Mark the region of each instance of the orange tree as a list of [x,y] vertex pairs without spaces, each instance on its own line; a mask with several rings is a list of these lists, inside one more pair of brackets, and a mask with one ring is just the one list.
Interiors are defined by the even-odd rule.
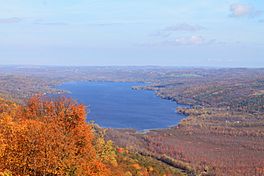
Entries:
[[79,104],[70,99],[64,98],[59,98],[55,100],[50,100],[35,96],[28,101],[26,105],[22,106],[15,106],[11,112],[0,112],[0,172],[12,173],[14,175],[76,175],[99,176],[104,176],[113,175],[108,166],[104,164],[102,159],[97,154],[93,143],[94,137],[91,124],[86,123],[86,113],[84,105]]

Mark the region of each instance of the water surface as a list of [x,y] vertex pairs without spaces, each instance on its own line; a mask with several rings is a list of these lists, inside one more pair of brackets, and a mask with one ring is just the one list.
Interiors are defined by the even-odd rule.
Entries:
[[59,89],[67,90],[71,92],[70,96],[89,107],[88,121],[92,120],[96,123],[103,127],[120,128],[133,128],[137,130],[142,130],[164,128],[178,124],[181,119],[185,118],[185,115],[176,112],[176,108],[184,105],[180,105],[172,101],[159,98],[153,91],[141,90],[133,90],[131,86],[142,85],[142,83],[98,82],[71,82],[58,86]]

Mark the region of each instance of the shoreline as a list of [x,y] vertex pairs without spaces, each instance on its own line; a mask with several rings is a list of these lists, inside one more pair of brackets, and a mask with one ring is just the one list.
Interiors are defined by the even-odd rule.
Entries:
[[[182,108],[182,106],[184,106],[183,108],[187,108],[187,109],[191,108],[192,105],[188,104],[178,103],[175,99],[168,97],[163,97],[156,93],[158,93],[158,92],[152,89],[145,89],[144,86],[138,85],[134,85],[130,88],[137,91],[141,90],[154,92],[152,93],[159,98],[164,100],[168,100],[176,103],[176,104],[180,106],[181,107],[175,107],[175,113],[186,116],[180,120],[179,123],[167,126],[168,127],[155,128],[143,129],[139,130],[135,128],[125,128],[105,127],[101,126],[97,123],[95,123],[96,126],[102,129],[125,130],[123,131],[134,131],[135,133],[142,134],[146,134],[153,131],[159,131],[168,129],[172,128],[176,128],[180,125],[181,125],[182,120],[186,119],[190,116],[189,115],[182,112],[178,111],[178,108]],[[57,87],[67,83],[84,82],[84,83],[88,82],[88,83],[92,82],[103,83],[133,83],[137,84],[138,83],[142,83],[146,84],[151,85],[151,82],[142,82],[122,81],[110,81],[88,80],[81,80],[79,81],[68,81],[57,84],[58,85],[53,85],[52,89],[58,90],[59,93],[56,93],[56,95],[61,95],[66,94],[64,95],[71,94],[72,94],[72,92],[68,90],[60,89]]]

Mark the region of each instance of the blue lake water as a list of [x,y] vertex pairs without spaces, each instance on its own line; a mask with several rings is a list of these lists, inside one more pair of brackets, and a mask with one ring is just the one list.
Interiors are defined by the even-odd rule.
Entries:
[[153,91],[141,90],[133,90],[131,86],[142,85],[142,83],[98,82],[71,82],[69,83],[65,83],[57,87],[57,88],[70,91],[71,93],[69,96],[81,103],[86,104],[89,108],[88,121],[94,120],[93,121],[103,127],[120,128],[133,128],[137,130],[142,130],[164,128],[178,124],[181,120],[187,116],[176,112],[176,108],[185,105],[180,105],[172,101],[159,98]]

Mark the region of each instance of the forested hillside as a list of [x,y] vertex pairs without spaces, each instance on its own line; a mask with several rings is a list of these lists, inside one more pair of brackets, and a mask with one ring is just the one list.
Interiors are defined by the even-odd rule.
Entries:
[[92,124],[86,123],[86,110],[84,105],[78,104],[74,101],[66,98],[49,99],[36,96],[28,100],[25,105],[19,105],[0,98],[0,175],[34,175],[39,176],[43,175],[56,176],[54,175],[89,176],[136,176],[183,175],[180,171],[171,167],[165,165],[149,157],[145,157],[135,153],[130,153],[127,149],[115,147],[111,141],[105,141],[103,130],[95,130]]
[[[112,165],[101,163],[108,169],[134,175],[147,174],[155,176],[179,173],[175,167],[183,169],[189,175],[193,174],[230,175],[264,175],[264,127],[264,107],[263,103],[264,77],[264,69],[249,69],[245,68],[229,69],[184,68],[164,67],[36,67],[1,67],[0,72],[0,96],[21,104],[17,104],[1,99],[1,116],[8,115],[20,128],[22,124],[17,118],[17,114],[25,113],[20,109],[27,109],[29,105],[24,103],[27,98],[37,93],[45,94],[52,93],[61,94],[64,90],[55,90],[57,84],[72,81],[102,81],[125,82],[144,82],[147,86],[136,86],[132,89],[142,89],[154,91],[159,97],[185,104],[191,105],[190,109],[182,108],[177,110],[189,116],[179,124],[171,128],[156,130],[151,130],[145,133],[141,133],[128,129],[104,129],[106,132],[99,132],[102,128],[92,128],[93,142],[100,138],[101,144],[111,146],[104,138],[113,141],[112,150],[110,150],[118,164],[112,169]],[[38,124],[40,118],[35,118]],[[103,155],[96,154],[97,159],[98,157]],[[123,146],[121,150],[116,149]]]

